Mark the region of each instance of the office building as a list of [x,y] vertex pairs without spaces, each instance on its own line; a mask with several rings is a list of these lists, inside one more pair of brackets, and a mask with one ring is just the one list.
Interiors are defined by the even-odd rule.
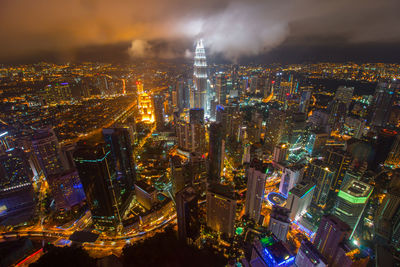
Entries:
[[290,210],[286,208],[278,206],[279,205],[274,205],[270,214],[270,219],[268,229],[280,240],[285,242],[287,239],[287,234],[289,230],[290,225],[289,214],[290,214]]
[[0,156],[0,190],[4,190],[12,188],[16,188],[22,185],[30,184],[33,174],[29,166],[28,157],[24,152],[24,151],[18,148],[12,148],[4,152],[6,153]]
[[394,98],[394,94],[398,85],[394,83],[378,83],[377,88],[376,86],[372,107],[373,105],[373,112],[371,120],[371,125],[378,127],[386,127],[392,109]]
[[360,221],[365,208],[369,198],[374,188],[370,185],[355,179],[350,179],[340,190],[337,195],[334,214],[343,221],[344,221],[349,225],[352,230],[352,236]]
[[200,233],[199,212],[198,201],[198,196],[194,188],[190,187],[186,187],[180,191],[176,194],[176,204],[178,227],[178,235],[179,239],[186,242],[190,244],[194,243],[198,238]]
[[261,161],[257,160],[253,160],[250,166],[247,170],[247,187],[245,207],[245,214],[249,216],[249,218],[254,219],[257,223],[260,218],[261,207],[264,199],[264,194],[267,171],[267,166],[262,163]]
[[[392,237],[396,237],[395,231],[397,230],[397,236],[398,234],[399,225],[398,221],[400,217],[398,213],[400,209],[400,191],[397,187],[391,186],[381,204],[378,208],[375,215],[374,228],[374,233],[377,241],[381,243],[386,244],[391,242]],[[396,243],[395,247],[398,247],[399,238],[394,242]]]
[[287,144],[283,143],[281,143],[274,147],[273,156],[273,161],[276,163],[282,163],[286,161],[288,156],[289,147]]
[[339,244],[337,253],[331,266],[350,267],[356,266],[359,267],[366,267],[368,264],[370,259],[367,253],[363,251],[351,242],[348,240],[346,240]]
[[50,188],[51,194],[54,199],[57,210],[61,210],[66,211],[71,210],[75,206],[80,205],[85,198],[85,194],[80,180],[77,172],[75,171],[60,174],[50,175],[47,179]]
[[135,189],[136,199],[140,204],[148,210],[151,210],[153,206],[157,201],[157,193],[155,188],[148,184],[143,181],[136,181],[135,185]]
[[134,183],[136,179],[136,172],[131,141],[131,139],[128,128],[106,128],[102,131],[103,133],[103,137],[107,145],[111,148],[111,152],[115,165],[115,169],[118,177],[116,182],[121,192],[121,199],[123,207],[128,204],[130,200],[133,193],[134,187]]
[[190,185],[191,181],[190,176],[188,172],[188,162],[185,162],[180,156],[176,155],[175,155],[170,158],[171,177],[172,181],[172,192],[175,194],[180,191],[188,185]]
[[306,166],[298,164],[300,165],[295,165],[283,166],[281,180],[279,188],[279,192],[286,196],[288,196],[289,191],[299,182],[302,180],[304,172],[304,167]]
[[326,152],[325,158],[325,162],[328,164],[331,169],[335,170],[335,176],[333,181],[331,185],[331,189],[332,191],[337,193],[341,187],[344,176],[350,165],[352,160],[352,157],[350,153],[344,150],[338,149],[328,149]]
[[182,120],[178,120],[175,127],[178,141],[178,147],[181,149],[189,152],[192,148],[192,134],[190,124]]
[[299,108],[299,112],[303,113],[307,113],[308,112],[308,108],[309,106],[312,93],[312,88],[307,88],[304,90],[302,90],[300,98]]
[[226,104],[227,92],[227,76],[223,73],[218,73],[216,76],[215,90],[216,94],[217,103],[220,105],[224,105]]
[[303,240],[295,258],[295,266],[300,267],[324,267],[328,266],[327,260],[326,260],[324,256],[320,254],[318,250],[315,247],[309,240],[305,239],[303,239]]
[[209,227],[214,231],[225,234],[229,237],[232,237],[234,234],[234,230],[236,210],[236,199],[234,191],[230,187],[218,184],[212,184],[208,186],[206,198],[207,206],[207,226]]
[[69,83],[63,82],[65,83],[60,83],[50,84],[46,86],[45,87],[42,92],[43,97],[45,101],[46,105],[56,104],[60,104],[63,101],[70,101],[72,97],[71,90]]
[[28,221],[34,215],[35,201],[34,193],[31,181],[33,174],[29,166],[28,160],[24,152],[17,148],[12,148],[4,152],[6,153],[0,156],[0,223],[3,225],[16,225]]
[[337,100],[344,103],[348,106],[349,106],[352,100],[354,89],[354,87],[340,86],[339,86],[335,93],[334,100]]
[[209,131],[209,155],[208,153],[209,161],[209,180],[218,182],[220,179],[221,173],[223,169],[224,160],[225,154],[225,142],[223,132],[222,124],[216,122],[210,124]]
[[122,194],[123,188],[120,188],[117,179],[118,177],[115,168],[115,162],[110,147],[107,145],[99,143],[95,144],[89,144],[82,142],[78,144],[77,149],[74,154],[74,159],[85,194],[87,202],[91,212],[93,221],[96,228],[106,230],[116,230],[119,224],[121,224],[121,218],[123,213],[122,206]]
[[273,267],[282,266],[284,267],[293,266],[295,259],[295,257],[288,249],[283,242],[277,239],[273,236],[266,236],[260,239],[255,239],[252,244],[252,250],[251,257],[249,261],[249,266],[266,267]]
[[314,245],[318,250],[327,260],[328,264],[332,264],[336,256],[336,254],[339,248],[339,244],[344,241],[349,239],[351,234],[351,230],[348,224],[344,222],[337,217],[333,215],[324,215],[321,220],[314,240]]
[[305,146],[305,150],[307,151],[309,155],[314,156],[322,154],[323,148],[324,148],[329,136],[327,133],[319,131],[311,131],[309,135],[306,142]]
[[312,125],[314,129],[323,132],[328,133],[330,132],[330,128],[328,124],[329,118],[329,114],[322,110],[314,110],[311,115],[308,119],[308,122]]
[[63,165],[63,160],[58,141],[53,129],[49,128],[45,128],[36,131],[32,139],[32,144],[33,150],[35,154],[46,177],[50,175],[58,174],[64,172]]
[[289,219],[292,221],[298,220],[306,213],[308,208],[311,203],[314,192],[315,184],[308,182],[300,182],[290,190],[288,196],[285,207],[290,210]]
[[269,111],[269,115],[267,120],[266,121],[265,143],[271,151],[280,143],[284,132],[286,115],[284,111],[282,110],[276,109],[274,108]]
[[164,105],[165,99],[163,95],[156,95],[153,97],[154,107],[154,114],[156,125],[156,130],[159,131],[163,131],[165,126],[165,112]]
[[198,152],[203,153],[205,152],[206,144],[205,134],[204,115],[204,110],[202,109],[191,109],[190,112],[190,136],[191,140],[190,149],[191,152]]
[[331,185],[335,176],[335,171],[330,170],[329,165],[328,165],[320,160],[315,160],[309,163],[307,173],[305,176],[305,181],[313,183],[316,185],[313,196],[312,204],[316,207],[325,208],[328,203],[328,199]]
[[397,135],[395,140],[392,145],[391,149],[385,161],[385,166],[387,166],[393,169],[399,168],[400,166],[400,135]]

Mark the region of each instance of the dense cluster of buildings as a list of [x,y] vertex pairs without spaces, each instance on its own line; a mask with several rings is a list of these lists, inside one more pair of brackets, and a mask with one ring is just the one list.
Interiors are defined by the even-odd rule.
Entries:
[[[118,73],[111,65],[62,66],[42,69],[55,71],[51,80],[40,84],[40,90],[21,96],[8,96],[16,83],[35,82],[35,71],[28,67],[0,71],[4,88],[2,92],[5,115],[0,117],[0,219],[2,224],[16,226],[48,213],[41,202],[48,198],[54,199],[52,210],[57,212],[57,218],[71,219],[70,215],[83,208],[91,210],[92,230],[123,235],[130,229],[136,228],[145,233],[147,222],[165,221],[167,211],[176,211],[178,236],[183,242],[200,247],[209,245],[219,250],[234,264],[245,266],[365,266],[386,251],[395,258],[400,248],[400,173],[397,169],[400,164],[400,108],[400,84],[397,80],[399,67],[395,65],[369,64],[316,64],[269,67],[208,64],[203,41],[198,41],[195,50],[194,65],[168,66],[170,72],[148,70],[141,77]],[[136,98],[132,113],[121,111],[120,103],[131,104],[128,100],[115,102],[115,109],[106,110],[94,127],[100,129],[95,137],[59,143],[57,136],[65,134],[58,128],[57,133],[50,127],[17,128],[11,124],[20,117],[26,117],[33,105],[42,111],[66,109],[68,114],[77,105],[85,107],[85,102],[101,108],[106,101],[129,99]],[[369,82],[369,92],[350,84],[348,80]],[[321,84],[321,79],[338,80],[344,84],[334,88]],[[101,122],[118,109],[116,120],[108,126]],[[81,85],[79,99],[74,99],[72,80]],[[27,111],[16,113],[10,111],[28,104]],[[144,82],[149,76],[155,79],[144,89]],[[73,76],[66,79],[59,78],[61,74]],[[77,82],[74,76],[85,77]]]

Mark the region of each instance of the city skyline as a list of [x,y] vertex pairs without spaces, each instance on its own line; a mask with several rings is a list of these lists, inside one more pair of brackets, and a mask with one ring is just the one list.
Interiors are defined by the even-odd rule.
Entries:
[[261,267],[339,267],[400,266],[400,27],[398,0],[344,0],[330,1],[308,0],[226,0],[182,1],[75,0],[60,2],[45,0],[4,1],[0,3],[0,182],[0,266],[160,267],[164,266]]

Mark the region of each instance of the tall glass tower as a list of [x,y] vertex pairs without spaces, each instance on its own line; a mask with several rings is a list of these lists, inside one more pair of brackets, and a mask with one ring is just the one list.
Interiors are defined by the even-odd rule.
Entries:
[[201,38],[197,43],[195,52],[194,63],[193,90],[192,94],[193,100],[193,106],[190,108],[202,108],[205,110],[207,110],[207,65],[204,44]]

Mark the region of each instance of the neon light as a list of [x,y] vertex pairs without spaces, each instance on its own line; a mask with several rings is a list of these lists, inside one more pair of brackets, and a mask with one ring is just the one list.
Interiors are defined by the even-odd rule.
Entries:
[[284,261],[279,263],[278,266],[285,264],[289,264],[290,263],[293,261],[294,261],[295,257],[293,255],[292,257],[287,259],[287,260]]
[[302,199],[311,191],[317,186],[315,185],[309,189],[301,198]]
[[29,256],[27,257],[16,265],[17,266],[19,266],[23,264],[30,259],[38,254],[43,251],[43,248],[40,249]]
[[341,198],[350,202],[354,204],[365,204],[372,192],[372,189],[370,192],[367,197],[359,197],[353,196],[348,193],[341,190],[340,190],[338,194],[338,197],[342,197]]
[[100,162],[104,160],[108,155],[108,153],[109,155],[111,151],[108,151],[103,158],[94,160],[80,160],[78,161],[82,163],[83,162]]
[[0,134],[0,137],[4,136],[8,134],[8,132],[4,132]]

